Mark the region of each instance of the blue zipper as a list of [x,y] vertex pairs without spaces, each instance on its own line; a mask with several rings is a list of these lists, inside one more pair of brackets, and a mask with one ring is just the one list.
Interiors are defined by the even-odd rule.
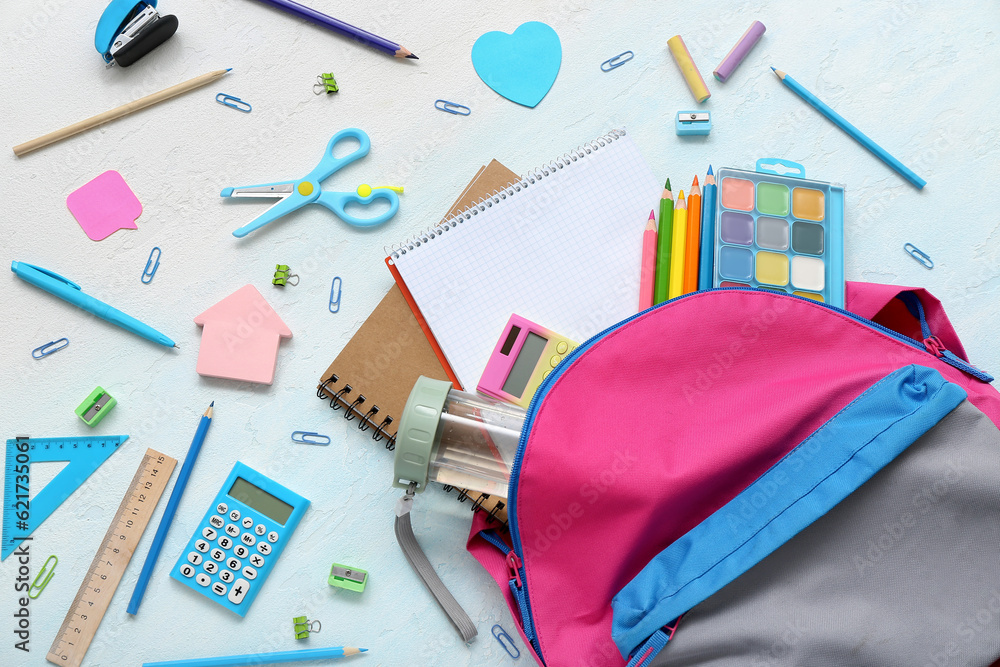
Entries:
[[[530,600],[526,583],[526,572],[523,564],[521,544],[517,522],[516,501],[520,470],[527,438],[532,428],[537,404],[542,400],[551,386],[579,356],[608,334],[652,310],[707,291],[761,291],[754,288],[739,288],[733,287],[697,291],[679,296],[640,312],[597,333],[567,355],[539,386],[530,402],[510,475],[508,502],[508,520],[513,546],[512,550],[495,535],[486,536],[488,531],[481,531],[480,535],[503,552],[510,559],[510,553],[514,554],[518,561],[517,573],[520,586],[515,586],[513,578],[509,584],[522,614],[522,625],[538,657],[544,662],[537,636],[534,635]],[[946,350],[939,354],[911,338],[839,307],[791,294],[778,295],[805,301],[834,311],[914,348],[924,352],[984,382],[992,382],[994,378]],[[922,333],[929,332],[923,311],[918,302],[916,315],[920,321]],[[913,311],[911,303],[904,299],[905,305]],[[929,339],[936,337],[924,336]]]

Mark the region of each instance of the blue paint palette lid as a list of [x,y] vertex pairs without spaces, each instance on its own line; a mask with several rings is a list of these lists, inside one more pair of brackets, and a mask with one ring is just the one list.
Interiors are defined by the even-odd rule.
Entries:
[[756,171],[725,168],[718,171],[718,187],[715,223],[713,287],[749,287],[767,289],[812,299],[840,307],[844,307],[844,189],[842,185],[806,179],[803,165],[785,160],[767,158],[757,161]]

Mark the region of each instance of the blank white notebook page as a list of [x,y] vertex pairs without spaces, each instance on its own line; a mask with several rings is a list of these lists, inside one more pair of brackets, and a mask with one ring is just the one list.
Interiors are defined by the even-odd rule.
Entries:
[[546,167],[548,176],[536,170],[520,182],[520,191],[508,187],[507,196],[469,218],[432,236],[422,235],[420,244],[409,242],[390,256],[465,390],[473,391],[512,312],[579,342],[638,312],[642,237],[650,211],[658,204],[662,187],[629,137],[611,134],[572,152],[577,160],[562,158],[563,168]]

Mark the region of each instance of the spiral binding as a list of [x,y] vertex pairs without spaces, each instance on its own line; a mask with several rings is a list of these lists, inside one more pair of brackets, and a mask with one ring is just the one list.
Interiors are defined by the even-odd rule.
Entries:
[[442,236],[462,223],[475,217],[480,213],[530,187],[547,177],[626,135],[625,129],[616,129],[561,156],[529,171],[517,182],[502,190],[494,190],[492,194],[482,198],[454,216],[435,226],[419,233],[402,242],[384,248],[388,257],[395,259],[439,236]]
[[[351,421],[362,412],[366,397],[359,392],[356,398],[351,401],[349,395],[353,390],[350,384],[346,384],[336,392],[332,391],[331,385],[335,385],[340,379],[335,373],[323,381],[317,389],[317,398],[330,401],[330,407],[335,410],[345,407],[344,420]],[[373,427],[372,439],[377,442],[386,439],[385,448],[391,451],[395,449],[395,435],[390,433],[385,429],[395,421],[392,416],[385,416],[376,427],[377,416],[381,410],[377,405],[373,404],[361,418],[358,424],[358,429],[364,432]],[[326,395],[331,394],[332,398]]]
[[[335,410],[345,408],[344,419],[350,421],[360,416],[367,398],[359,392],[356,397],[352,397],[353,387],[347,383],[335,393],[331,387],[339,382],[339,376],[333,374],[318,386],[316,396],[323,400],[329,400],[331,408]],[[386,430],[394,421],[392,416],[385,416],[377,426],[376,423],[380,408],[374,404],[359,418],[358,429],[363,432],[374,427],[372,437],[376,442],[386,439],[385,448],[391,451],[395,449],[395,434],[391,434]],[[497,522],[504,530],[508,523],[495,515],[507,505],[503,502],[499,502],[488,514],[486,520],[490,523]],[[490,497],[488,494],[477,494],[471,507],[472,511],[479,510]],[[457,500],[463,503],[471,497],[466,489],[457,489],[459,493]],[[455,487],[445,486],[444,491],[450,493]]]

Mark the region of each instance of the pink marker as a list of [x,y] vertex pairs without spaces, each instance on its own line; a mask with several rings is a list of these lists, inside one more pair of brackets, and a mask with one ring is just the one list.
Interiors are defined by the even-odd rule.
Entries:
[[651,210],[643,236],[642,257],[640,280],[639,310],[642,311],[653,306],[654,297],[655,274],[656,260],[657,234],[654,212]]
[[725,82],[735,70],[761,38],[766,30],[765,25],[758,21],[754,22],[725,57],[718,67],[713,72],[715,78],[721,82]]

